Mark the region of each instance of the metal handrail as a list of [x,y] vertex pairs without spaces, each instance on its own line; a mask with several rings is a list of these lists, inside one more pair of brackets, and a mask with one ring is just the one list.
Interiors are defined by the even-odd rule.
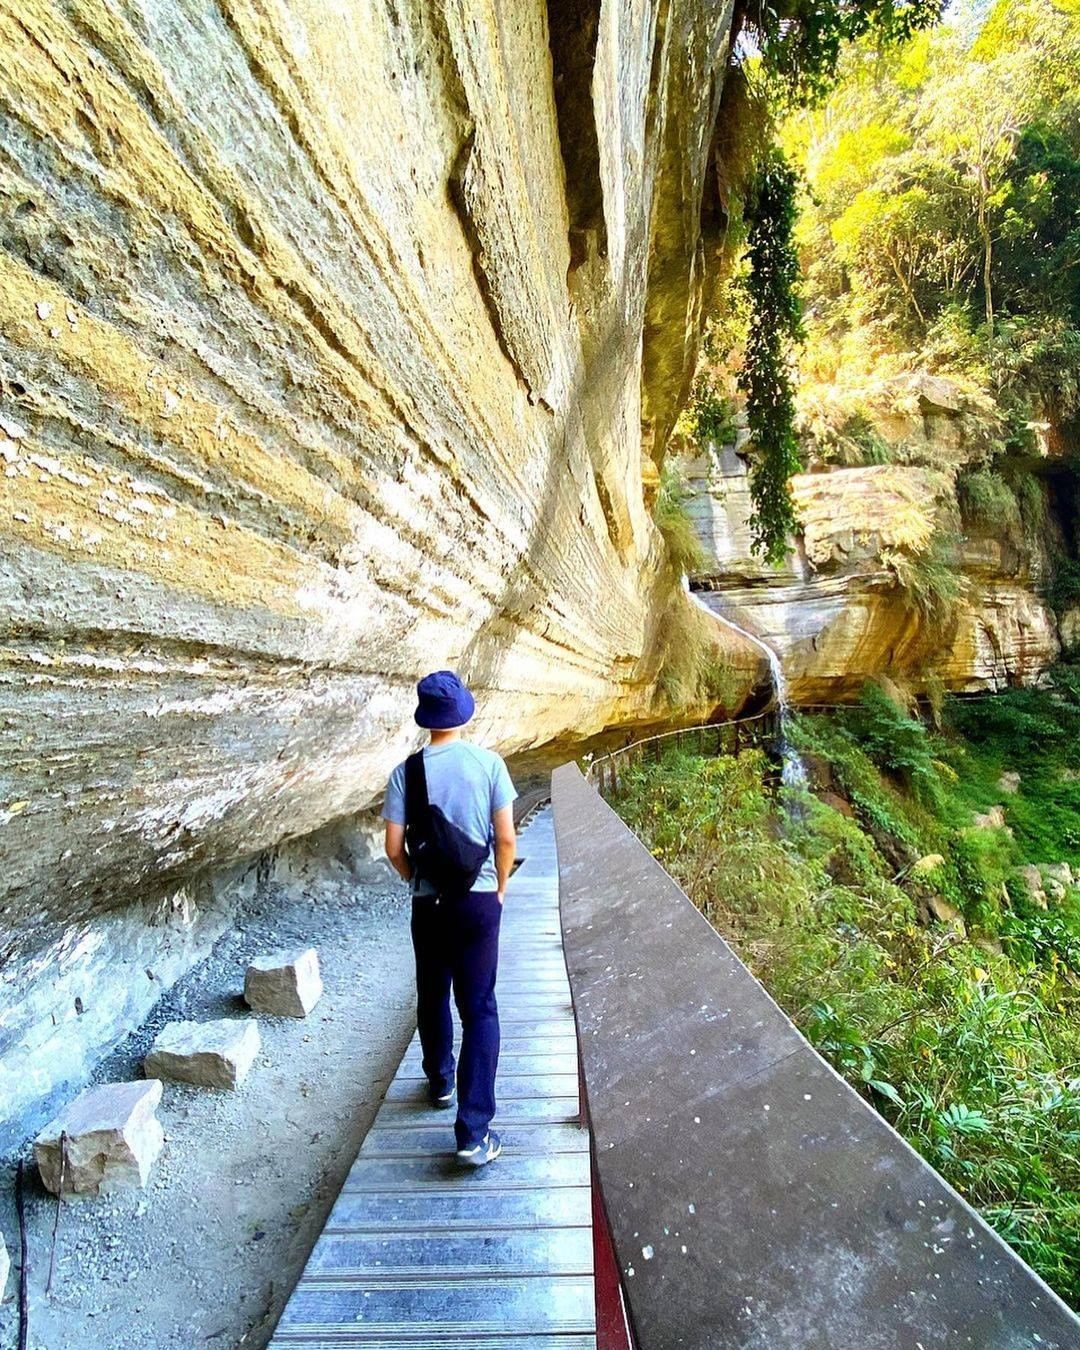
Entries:
[[752,724],[764,719],[776,719],[778,709],[772,708],[747,717],[723,719],[719,721],[679,728],[635,740],[628,744],[595,759],[589,765],[590,770],[601,762],[614,759],[656,742],[678,736],[716,730],[731,726]]
[[585,767],[585,776],[604,795],[617,791],[620,761],[642,755],[654,746],[658,757],[662,742],[688,736],[698,736],[703,743],[706,734],[713,733],[716,737],[716,754],[720,754],[725,733],[733,740],[730,753],[739,754],[742,748],[742,737],[745,729],[748,743],[756,744],[759,740],[779,733],[780,710],[774,706],[748,717],[724,719],[720,721],[674,729],[637,740],[597,758]]

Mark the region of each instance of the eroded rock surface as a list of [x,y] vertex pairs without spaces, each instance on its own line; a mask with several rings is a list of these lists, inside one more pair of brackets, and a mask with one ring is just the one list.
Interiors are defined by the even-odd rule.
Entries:
[[[649,0],[633,7],[453,2],[405,11],[363,1],[264,8],[241,0],[137,0],[121,5],[0,0],[3,195],[0,199],[0,529],[5,534],[0,589],[4,980],[10,1030],[0,1067],[41,1029],[35,983],[60,949],[96,945],[95,917],[200,870],[245,857],[363,806],[414,742],[411,683],[431,666],[456,666],[478,691],[477,739],[508,752],[654,711],[660,633],[679,597],[644,498],[694,356],[702,295],[715,271],[717,212],[702,211],[714,118],[722,86],[732,5]],[[0,1116],[14,1115],[52,1087],[14,1074]],[[728,635],[726,657],[756,679],[759,656]]]
[[155,1113],[162,1096],[162,1082],[155,1080],[105,1084],[86,1089],[39,1135],[34,1144],[34,1153],[44,1186],[55,1194],[63,1194],[97,1195],[120,1189],[144,1186],[165,1142],[162,1129]]
[[[769,642],[782,656],[791,699],[804,704],[853,698],[868,679],[885,675],[919,688],[930,671],[950,690],[978,691],[1034,681],[1060,655],[1061,641],[1056,620],[1040,594],[1045,565],[1041,540],[1020,549],[1001,538],[958,530],[954,463],[944,470],[912,462],[835,468],[795,475],[792,490],[802,527],[784,566],[773,569],[751,554],[746,461],[729,446],[712,462],[703,456],[685,466],[693,493],[690,508],[710,561],[698,581],[706,604]],[[925,591],[927,571],[910,567],[910,556],[932,554],[932,541],[944,522],[958,541],[954,557],[930,565],[944,568],[956,600],[942,605]],[[950,453],[961,455],[965,437],[956,430]]]

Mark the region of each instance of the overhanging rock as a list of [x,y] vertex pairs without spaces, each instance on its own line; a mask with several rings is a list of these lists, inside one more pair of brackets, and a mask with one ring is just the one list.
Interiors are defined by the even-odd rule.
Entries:
[[[216,869],[363,806],[414,741],[410,685],[424,669],[452,664],[477,688],[477,738],[508,752],[654,711],[658,641],[677,594],[643,496],[642,399],[657,412],[646,439],[658,455],[671,410],[649,373],[688,374],[714,238],[701,239],[701,204],[732,7],[679,0],[607,11],[582,49],[542,4],[450,3],[410,11],[407,21],[366,0],[328,7],[307,0],[270,13],[231,0],[211,13],[197,0],[141,0],[122,6],[0,3],[5,211],[0,241],[0,530],[5,534],[0,582],[4,970],[29,1006],[28,971],[95,937],[96,917],[201,869]],[[37,1038],[43,1023],[19,1011],[0,1063]],[[21,1080],[2,1110],[13,1117],[54,1085]],[[756,653],[742,653],[746,685],[756,674]],[[646,314],[650,369],[641,366]]]

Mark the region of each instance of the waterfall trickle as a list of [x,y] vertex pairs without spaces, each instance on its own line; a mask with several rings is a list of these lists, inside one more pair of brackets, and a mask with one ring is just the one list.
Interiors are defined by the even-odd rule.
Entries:
[[788,729],[790,714],[786,676],[778,652],[761,638],[743,627],[691,589],[688,576],[683,578],[684,588],[693,602],[723,624],[755,645],[765,654],[769,665],[771,682],[778,715],[782,786],[790,788],[803,788],[807,782],[805,765],[789,738]]

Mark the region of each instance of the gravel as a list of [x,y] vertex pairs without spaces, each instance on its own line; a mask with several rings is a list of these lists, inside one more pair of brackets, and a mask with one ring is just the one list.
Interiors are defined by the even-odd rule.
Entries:
[[[41,1188],[26,1146],[31,1349],[39,1350],[182,1350],[207,1345],[216,1350],[265,1346],[415,1026],[408,908],[404,888],[387,881],[360,885],[339,871],[327,877],[316,868],[287,887],[270,882],[210,955],[163,998],[147,1021],[98,1066],[96,1082],[141,1076],[141,1062],[159,1031],[170,1021],[251,1015],[241,997],[247,960],[268,949],[312,945],[318,949],[326,993],[307,1019],[258,1017],[263,1048],[241,1089],[228,1093],[167,1082],[160,1112],[167,1143],[146,1190],[62,1205],[52,1293],[45,1294],[56,1201]],[[15,1156],[0,1160],[0,1228],[14,1257],[18,1246],[14,1199]],[[0,1350],[14,1350],[17,1340],[16,1269],[0,1312]]]

